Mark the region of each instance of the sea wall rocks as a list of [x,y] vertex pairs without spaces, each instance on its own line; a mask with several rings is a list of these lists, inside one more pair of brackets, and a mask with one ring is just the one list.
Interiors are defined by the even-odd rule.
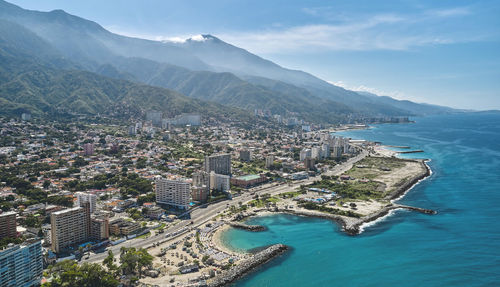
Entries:
[[207,287],[216,287],[225,286],[231,283],[254,270],[260,266],[268,262],[274,258],[286,252],[289,248],[288,246],[281,244],[275,244],[257,253],[250,258],[233,267],[219,275],[207,282]]
[[249,225],[237,222],[230,222],[227,224],[234,228],[241,229],[249,231],[256,232],[265,231],[266,229],[266,227],[259,225]]
[[407,192],[410,188],[416,184],[421,180],[425,179],[426,177],[430,176],[431,172],[430,168],[428,166],[425,162],[427,160],[416,160],[420,162],[423,168],[421,172],[410,179],[397,188],[397,189],[388,196],[388,199],[392,200],[397,198],[401,196]]

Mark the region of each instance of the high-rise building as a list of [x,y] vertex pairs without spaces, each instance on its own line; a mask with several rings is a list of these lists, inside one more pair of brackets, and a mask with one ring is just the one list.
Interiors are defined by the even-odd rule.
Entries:
[[305,157],[304,164],[305,168],[310,170],[314,170],[315,168],[315,160],[316,159],[312,158],[307,157],[306,159]]
[[103,240],[109,238],[109,222],[108,218],[100,218],[94,217],[96,218],[91,218],[91,232],[90,236],[93,240],[97,240],[98,241]]
[[191,114],[183,113],[183,114],[176,116],[172,121],[174,124],[179,125],[184,125],[199,126],[201,123],[201,116],[198,114]]
[[128,134],[131,136],[133,136],[137,134],[136,125],[132,125],[128,127]]
[[330,158],[330,145],[325,143],[325,144],[322,145],[321,150],[321,157],[324,158]]
[[306,157],[311,157],[311,149],[302,149],[300,152],[299,157],[300,161],[304,161]]
[[217,174],[215,172],[211,172],[210,175],[210,189],[212,190],[216,190],[224,192],[228,191],[230,188],[230,176],[227,175]]
[[274,163],[274,156],[272,155],[270,155],[266,157],[265,160],[265,167],[269,169]]
[[251,161],[252,153],[251,151],[247,149],[244,149],[239,151],[239,158],[240,160],[248,162]]
[[311,150],[311,155],[310,157],[314,159],[320,159],[321,151],[322,150],[318,147],[312,147]]
[[154,110],[149,110],[151,111],[147,111],[146,116],[146,120],[152,122],[153,126],[161,127],[162,123],[162,112]]
[[215,172],[216,174],[231,175],[231,154],[221,154],[219,155],[205,156],[204,167],[205,171],[208,172]]
[[84,155],[86,156],[90,156],[94,154],[94,144],[92,143],[85,143],[83,146],[84,151]]
[[76,194],[77,200],[76,205],[79,206],[83,206],[83,203],[88,202],[90,203],[90,213],[94,213],[96,211],[97,207],[97,196],[94,194],[82,192],[77,192]]
[[80,206],[51,213],[51,226],[52,250],[57,253],[79,243],[83,243],[89,240],[91,231],[90,224],[90,203],[85,202]]
[[187,209],[191,200],[191,187],[190,183],[182,181],[176,180],[169,180],[162,178],[158,178],[156,181],[156,185],[155,189],[156,193],[156,202],[160,204],[164,204],[173,206],[185,209]]
[[0,251],[0,287],[15,287],[19,286],[24,287],[39,286],[41,282],[43,271],[43,262],[41,241],[37,240],[35,241],[27,241],[20,245],[11,246],[4,250]]
[[333,154],[332,156],[337,159],[338,159],[342,157],[342,147],[340,146],[334,146],[333,149]]
[[208,173],[204,171],[199,171],[201,172],[194,172],[192,176],[192,182],[193,186],[199,187],[203,187],[203,186],[208,190],[210,186],[210,180],[209,173]]
[[206,202],[208,198],[209,192],[206,187],[192,187],[191,192],[191,196],[193,201],[197,201],[202,203]]
[[17,230],[16,213],[14,212],[8,212],[0,214],[0,239],[7,237],[13,238],[17,237]]

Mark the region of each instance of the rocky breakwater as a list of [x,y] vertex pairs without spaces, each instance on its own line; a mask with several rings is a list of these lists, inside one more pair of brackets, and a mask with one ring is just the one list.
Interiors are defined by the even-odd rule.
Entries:
[[259,225],[249,225],[237,222],[229,222],[228,225],[234,228],[241,229],[249,231],[256,232],[265,231],[266,229],[266,227]]
[[212,287],[216,287],[225,286],[235,281],[245,275],[251,272],[260,266],[268,262],[287,251],[289,248],[288,246],[281,244],[275,244],[255,254],[250,258],[246,260],[224,272],[212,279],[207,282],[207,286]]
[[360,233],[362,225],[377,220],[377,219],[387,215],[391,210],[400,209],[404,209],[419,212],[424,214],[433,215],[438,213],[434,210],[397,204],[390,204],[374,213],[356,220],[344,221],[345,225],[343,226],[343,230],[350,235],[356,235]]

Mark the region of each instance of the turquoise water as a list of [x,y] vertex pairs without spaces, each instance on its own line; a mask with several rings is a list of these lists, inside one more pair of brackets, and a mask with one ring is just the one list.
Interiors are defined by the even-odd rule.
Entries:
[[500,286],[500,114],[470,114],[417,118],[415,124],[381,125],[369,130],[353,131],[342,134],[354,138],[380,141],[389,145],[408,145],[415,149],[423,149],[425,153],[412,156],[431,158],[432,176],[415,187],[400,202],[406,204],[438,210],[439,214],[432,216],[406,211],[399,211],[367,229],[361,235],[353,237],[343,234],[335,224],[326,220],[283,215],[275,215],[250,219],[248,223],[266,225],[269,231],[257,233],[231,229],[223,235],[223,239],[231,248],[248,250],[276,243],[283,243],[292,247],[292,252],[266,265],[260,270],[237,282],[234,286]]

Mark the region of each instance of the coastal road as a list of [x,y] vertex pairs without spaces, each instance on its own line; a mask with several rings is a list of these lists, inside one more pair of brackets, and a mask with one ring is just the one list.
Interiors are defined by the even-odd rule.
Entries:
[[[290,185],[284,184],[277,185],[276,183],[267,184],[250,190],[251,192],[244,193],[240,196],[236,197],[229,201],[228,200],[209,205],[205,208],[198,208],[191,213],[191,218],[177,223],[177,224],[166,229],[164,233],[146,238],[141,238],[129,240],[125,242],[115,246],[108,247],[107,250],[111,250],[115,255],[120,253],[121,247],[147,248],[158,242],[166,240],[165,235],[176,233],[184,229],[196,229],[212,219],[226,209],[232,206],[238,207],[240,201],[243,204],[252,200],[256,193],[260,195],[267,193],[273,195],[285,192],[292,191],[301,185],[306,185],[321,179],[321,176],[317,176]],[[364,150],[361,153],[345,162],[335,166],[325,173],[326,176],[339,175],[350,169],[354,164],[367,156],[368,152]],[[107,257],[107,252],[92,254],[89,259],[84,259],[80,262],[99,262],[103,260]],[[171,240],[177,236],[167,238]]]

